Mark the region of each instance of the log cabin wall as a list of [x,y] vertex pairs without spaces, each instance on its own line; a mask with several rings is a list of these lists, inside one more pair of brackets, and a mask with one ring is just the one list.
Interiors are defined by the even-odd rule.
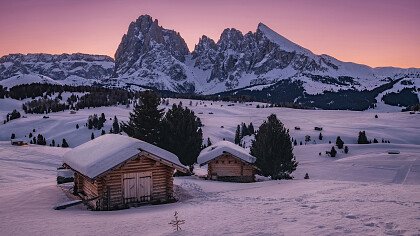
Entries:
[[228,153],[226,153],[212,160],[208,164],[208,176],[210,179],[230,181],[237,182],[251,182],[255,181],[255,167],[249,164],[244,162]]
[[[75,189],[74,189],[76,193],[80,193],[84,200],[89,199],[95,198],[95,197],[99,196],[99,193],[102,192],[102,187],[103,187],[100,180],[92,180],[85,176],[77,172],[75,172]],[[95,209],[97,206],[97,200],[96,199],[88,202],[87,203],[91,208]]]
[[84,199],[90,199],[99,196],[99,198],[87,203],[92,209],[99,210],[108,210],[125,208],[131,204],[124,201],[123,176],[128,173],[150,173],[152,183],[150,200],[151,202],[168,201],[173,199],[173,178],[174,168],[149,158],[147,153],[140,153],[140,154],[116,168],[101,176],[93,180],[77,172],[75,172],[74,180],[76,193],[81,193]]
[[107,208],[108,204],[112,208],[123,208],[127,206],[127,204],[124,200],[123,175],[128,173],[149,172],[151,173],[151,178],[152,184],[150,201],[154,202],[159,201],[167,201],[173,199],[173,178],[174,168],[168,166],[149,158],[145,154],[141,154],[117,168],[111,171],[101,178],[103,183],[102,191],[101,195],[104,196],[109,194],[109,198],[105,202],[107,203],[101,204],[101,208]]

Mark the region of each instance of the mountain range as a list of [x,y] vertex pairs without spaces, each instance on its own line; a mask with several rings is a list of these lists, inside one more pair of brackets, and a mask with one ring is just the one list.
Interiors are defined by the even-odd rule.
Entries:
[[11,82],[28,75],[38,76],[42,79],[65,84],[89,84],[96,83],[109,86],[137,88],[144,86],[181,93],[214,94],[242,90],[265,90],[285,81],[300,83],[304,94],[312,95],[321,94],[327,91],[353,90],[358,91],[373,89],[401,78],[420,78],[420,69],[413,68],[407,69],[389,67],[373,68],[365,65],[340,61],[328,55],[318,55],[294,43],[260,23],[254,32],[243,33],[235,28],[225,29],[217,42],[203,35],[191,53],[184,40],[178,32],[163,28],[158,21],[147,15],[142,15],[130,24],[117,49],[114,58],[99,55],[73,54],[52,55],[44,54],[12,54],[0,58],[0,76],[1,84],[15,84]]

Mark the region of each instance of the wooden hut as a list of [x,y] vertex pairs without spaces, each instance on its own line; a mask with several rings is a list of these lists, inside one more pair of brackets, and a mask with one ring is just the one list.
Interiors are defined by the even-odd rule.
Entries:
[[198,163],[201,166],[208,164],[208,179],[236,182],[254,182],[255,178],[256,168],[254,164],[257,159],[248,153],[246,149],[227,141],[222,141],[203,149],[198,158]]
[[136,139],[121,135],[113,134],[106,134],[73,149],[64,155],[64,166],[71,169],[75,172],[74,179],[74,193],[78,194],[92,209],[99,210],[105,210],[120,209],[147,203],[159,203],[170,202],[174,200],[173,193],[173,175],[175,169],[185,173],[189,170],[180,163],[177,156],[167,151],[148,143]]
[[11,143],[12,145],[17,146],[21,146],[28,145],[26,141],[23,140],[13,139],[12,138]]

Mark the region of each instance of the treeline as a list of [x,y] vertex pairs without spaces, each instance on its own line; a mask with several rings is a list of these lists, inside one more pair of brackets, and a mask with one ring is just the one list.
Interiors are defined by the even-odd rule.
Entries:
[[6,116],[6,120],[3,121],[3,124],[5,124],[10,121],[16,119],[20,118],[21,116],[20,112],[18,112],[15,108],[12,112],[7,114]]
[[0,99],[4,99],[4,98],[8,97],[8,92],[1,84],[0,87]]
[[385,104],[396,106],[404,106],[406,107],[414,105],[419,103],[419,99],[415,88],[405,88],[398,92],[393,92],[385,94],[382,98]]
[[59,85],[46,84],[36,83],[28,84],[18,85],[11,88],[8,92],[9,97],[15,99],[21,100],[27,98],[45,97],[53,95],[56,93],[60,94],[64,92],[77,93],[88,93],[79,98],[84,101],[81,106],[87,107],[100,106],[105,106],[98,104],[113,105],[117,103],[123,104],[127,104],[129,99],[139,98],[139,93],[117,88],[110,88],[95,86],[81,86]]
[[236,130],[234,139],[234,143],[240,145],[238,146],[243,146],[241,142],[242,138],[246,136],[253,135],[255,132],[254,125],[253,127],[252,121],[248,126],[244,123],[241,123],[241,125],[237,125],[237,129]]
[[[62,111],[70,109],[78,110],[79,109],[95,107],[121,105],[129,105],[133,100],[137,100],[139,97],[139,92],[133,92],[117,88],[108,88],[93,86],[79,86],[57,85],[34,83],[14,86],[8,91],[5,90],[5,96],[20,100],[27,98],[32,98],[33,100],[24,104],[22,109],[27,113],[38,113],[38,114]],[[86,93],[80,96],[73,94],[65,101],[63,101],[62,94],[63,92],[76,93]],[[57,93],[59,93],[55,98],[51,97]],[[42,97],[36,100],[36,97]],[[0,87],[0,91],[4,88]]]
[[407,111],[420,111],[420,103],[419,103],[409,106],[401,111],[404,111],[402,112]]
[[360,91],[356,90],[348,90],[330,91],[326,91],[322,94],[310,95],[305,95],[305,97],[298,99],[298,102],[310,106],[323,109],[330,110],[354,110],[361,111],[366,110],[370,108],[374,108],[377,102],[376,98],[378,94],[392,88],[396,84],[404,78],[401,78],[386,84],[384,84],[374,89],[370,90],[364,90]]
[[41,114],[55,112],[63,111],[69,109],[69,105],[59,102],[61,101],[57,98],[53,99],[45,98],[41,98],[27,102],[26,103],[22,105],[22,109],[27,113],[34,114],[32,113]]

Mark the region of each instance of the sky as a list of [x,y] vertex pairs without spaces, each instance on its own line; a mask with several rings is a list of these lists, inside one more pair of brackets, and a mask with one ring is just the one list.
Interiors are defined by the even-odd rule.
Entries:
[[54,54],[79,52],[93,54],[104,54],[113,57],[123,35],[127,31],[129,23],[145,13],[159,20],[159,24],[166,28],[179,31],[191,50],[203,34],[217,41],[225,28],[236,28],[244,33],[256,30],[258,23],[262,22],[283,36],[317,54],[327,54],[343,61],[350,61],[376,67],[382,66],[409,67],[420,67],[420,0],[260,0],[256,1],[246,0],[214,0],[210,1],[186,0],[15,0],[0,0],[0,56],[12,53],[50,53]]

